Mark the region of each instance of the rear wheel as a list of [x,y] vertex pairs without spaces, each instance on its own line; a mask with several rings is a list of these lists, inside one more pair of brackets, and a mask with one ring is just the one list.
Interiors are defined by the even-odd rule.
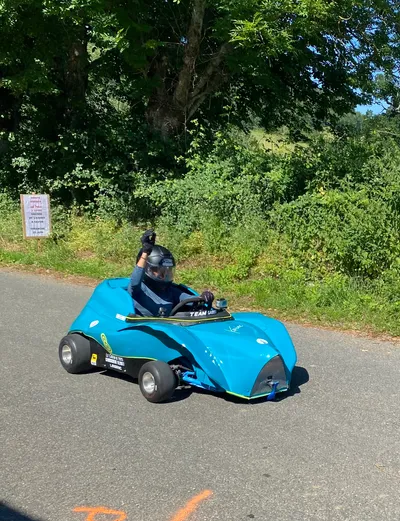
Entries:
[[78,334],[71,334],[64,337],[59,344],[59,356],[61,364],[67,372],[76,374],[77,373],[85,372],[91,370],[91,366],[90,361],[91,357],[90,340],[83,336]]
[[166,401],[172,396],[177,386],[177,377],[171,368],[167,363],[160,361],[152,361],[146,363],[141,367],[138,378],[140,389],[144,397],[149,401],[154,403]]

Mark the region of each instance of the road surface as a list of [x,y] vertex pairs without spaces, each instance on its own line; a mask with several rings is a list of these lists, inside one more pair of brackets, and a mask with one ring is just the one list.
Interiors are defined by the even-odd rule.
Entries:
[[298,353],[298,366],[294,375],[294,390],[279,401],[253,404],[200,392],[178,393],[174,402],[166,404],[150,404],[142,397],[138,385],[126,378],[105,373],[70,375],[63,370],[58,360],[58,343],[92,292],[92,288],[69,284],[38,276],[4,271],[0,272],[0,448],[0,520],[6,521],[246,521],[250,519],[270,521],[399,521],[400,514],[400,348],[392,343],[353,337],[347,334],[288,325]]

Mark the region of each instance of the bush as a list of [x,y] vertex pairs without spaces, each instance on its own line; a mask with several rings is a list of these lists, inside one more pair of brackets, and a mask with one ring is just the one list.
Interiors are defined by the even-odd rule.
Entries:
[[10,198],[5,192],[0,193],[0,242],[6,243],[4,242],[14,243],[21,239],[23,234],[21,213],[18,203]]
[[142,231],[135,228],[127,222],[118,225],[116,221],[111,219],[94,218],[81,217],[73,216],[71,220],[71,231],[65,239],[66,246],[79,257],[92,257],[114,262],[134,262],[134,258],[139,249],[140,243],[139,239]]
[[231,130],[231,133],[219,134],[211,151],[205,154],[198,151],[195,141],[186,161],[187,172],[183,177],[156,182],[150,186],[146,183],[137,189],[136,195],[146,198],[160,210],[164,222],[169,226],[177,226],[183,233],[211,227],[208,223],[217,223],[218,227],[224,226],[233,227],[243,222],[261,218],[271,209],[274,201],[280,200],[285,188],[284,172],[281,167],[282,157],[266,154],[252,137]]
[[376,278],[385,270],[390,268],[397,259],[400,252],[399,243],[399,215],[394,215],[390,207],[384,201],[371,198],[366,191],[351,190],[344,192],[331,190],[326,192],[310,193],[300,197],[296,201],[281,206],[274,211],[273,218],[278,230],[287,234],[291,241],[294,253],[311,269],[318,270],[323,273],[335,271],[350,275],[372,278]]

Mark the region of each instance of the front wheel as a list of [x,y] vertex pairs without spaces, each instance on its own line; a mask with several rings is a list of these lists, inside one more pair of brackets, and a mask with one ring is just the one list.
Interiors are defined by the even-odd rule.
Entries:
[[154,403],[166,401],[172,396],[177,385],[177,377],[171,368],[167,363],[160,361],[151,361],[146,363],[141,367],[138,378],[140,389],[144,397],[149,401]]
[[76,374],[77,373],[88,371],[92,368],[90,362],[91,357],[90,340],[79,334],[69,334],[62,339],[59,345],[59,357],[61,364],[67,372]]

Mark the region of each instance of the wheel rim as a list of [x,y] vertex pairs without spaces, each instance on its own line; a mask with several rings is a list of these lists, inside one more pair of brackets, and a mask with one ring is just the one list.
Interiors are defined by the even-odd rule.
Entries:
[[143,388],[147,395],[148,394],[153,394],[156,389],[156,384],[155,379],[152,373],[148,372],[144,372],[142,379],[142,382]]
[[69,345],[63,345],[62,348],[62,359],[64,364],[69,365],[72,363],[72,351]]

